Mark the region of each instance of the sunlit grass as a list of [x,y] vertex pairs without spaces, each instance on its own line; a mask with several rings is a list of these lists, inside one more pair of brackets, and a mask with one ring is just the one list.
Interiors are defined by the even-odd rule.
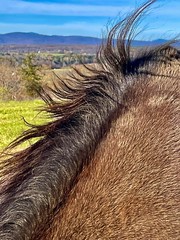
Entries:
[[[35,100],[31,101],[18,101],[0,102],[0,151],[4,148],[16,138],[24,131],[28,129],[29,128],[25,123],[23,119],[24,118],[28,123],[35,124],[41,124],[45,122],[45,116],[43,113],[39,113],[36,109],[42,106],[43,106],[43,102],[40,100]],[[29,143],[26,143],[22,146],[24,147],[29,145]]]

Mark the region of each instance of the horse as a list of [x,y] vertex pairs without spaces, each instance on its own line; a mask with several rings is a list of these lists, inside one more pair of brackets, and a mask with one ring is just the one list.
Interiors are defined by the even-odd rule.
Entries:
[[179,179],[180,113],[179,109],[180,77],[180,51],[171,46],[171,42],[149,49],[143,49],[132,54],[131,46],[134,30],[143,14],[155,0],[150,0],[111,29],[106,42],[102,44],[97,54],[97,64],[92,66],[84,66],[87,71],[82,71],[77,68],[65,79],[61,79],[49,91],[41,90],[41,96],[47,105],[43,109],[52,119],[47,124],[37,126],[33,125],[12,143],[9,148],[11,149],[25,141],[36,138],[36,142],[24,149],[6,156],[0,164],[0,240],[73,240],[146,239],[179,239],[180,233],[180,196]]

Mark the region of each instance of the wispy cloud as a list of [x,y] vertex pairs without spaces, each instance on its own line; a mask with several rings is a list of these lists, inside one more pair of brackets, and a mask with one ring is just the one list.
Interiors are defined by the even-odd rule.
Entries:
[[[72,35],[79,35],[100,36],[109,20],[114,19],[114,21],[109,23],[114,23],[119,20],[117,16],[121,16],[122,17],[133,10],[145,0],[114,0],[110,1],[96,0],[68,0],[64,1],[46,0],[0,0],[1,7],[0,8],[0,32],[2,33],[15,31],[28,32],[36,32],[45,34]],[[174,0],[158,0],[155,5],[154,4],[149,12],[148,10],[148,16],[145,16],[139,28],[152,29],[152,31],[148,31],[150,37],[154,35],[160,37],[163,33],[171,35],[177,35],[180,31],[180,18],[179,13],[180,5],[180,1]],[[65,2],[66,4],[58,3],[60,2]],[[145,34],[145,38],[147,38]]]
[[[89,4],[70,4],[56,3],[52,1],[46,2],[45,1],[33,2],[22,0],[1,0],[0,13],[5,14],[37,14],[46,15],[69,16],[108,16],[112,17],[117,16],[118,13],[123,13],[121,14],[127,13],[134,9],[137,5],[133,0],[130,4],[127,0],[126,2],[121,0],[117,1],[113,1],[111,6],[109,1],[107,5],[105,0],[103,5]],[[162,16],[166,16],[179,15],[180,2],[176,0],[169,0],[169,2],[166,0],[159,0],[156,4],[152,6],[153,11],[158,12]],[[159,7],[155,9],[158,5]],[[144,1],[139,1],[142,2]]]
[[124,6],[109,6],[103,5],[105,6],[90,5],[68,4],[48,3],[28,2],[20,0],[1,0],[1,4],[0,13],[7,14],[33,14],[50,15],[71,16],[115,16],[120,12],[126,12],[130,10],[130,7]]

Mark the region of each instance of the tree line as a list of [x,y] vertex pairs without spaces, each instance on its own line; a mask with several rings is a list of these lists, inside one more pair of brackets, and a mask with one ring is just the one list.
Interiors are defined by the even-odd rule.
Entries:
[[47,55],[30,53],[23,56],[21,55],[15,55],[13,56],[8,54],[0,57],[0,69],[1,73],[0,80],[0,100],[18,100],[37,97],[39,91],[40,92],[41,88],[43,84],[43,75],[48,74],[43,72],[43,71],[50,69],[58,69],[72,65],[77,64],[86,64],[95,62],[95,55],[77,54],[72,53],[64,54]]

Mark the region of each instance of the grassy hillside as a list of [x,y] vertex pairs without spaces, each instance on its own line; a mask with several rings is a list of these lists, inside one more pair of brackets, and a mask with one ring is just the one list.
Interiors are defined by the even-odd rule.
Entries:
[[[18,101],[0,102],[0,150],[1,150],[5,147],[25,130],[29,129],[28,128],[24,122],[23,118],[29,123],[36,124],[40,124],[44,122],[45,122],[45,117],[42,113],[38,114],[38,113],[39,112],[34,110],[43,105],[43,102],[40,100],[35,100],[33,101],[22,101],[20,102]],[[21,147],[28,146],[29,143],[26,143]]]

